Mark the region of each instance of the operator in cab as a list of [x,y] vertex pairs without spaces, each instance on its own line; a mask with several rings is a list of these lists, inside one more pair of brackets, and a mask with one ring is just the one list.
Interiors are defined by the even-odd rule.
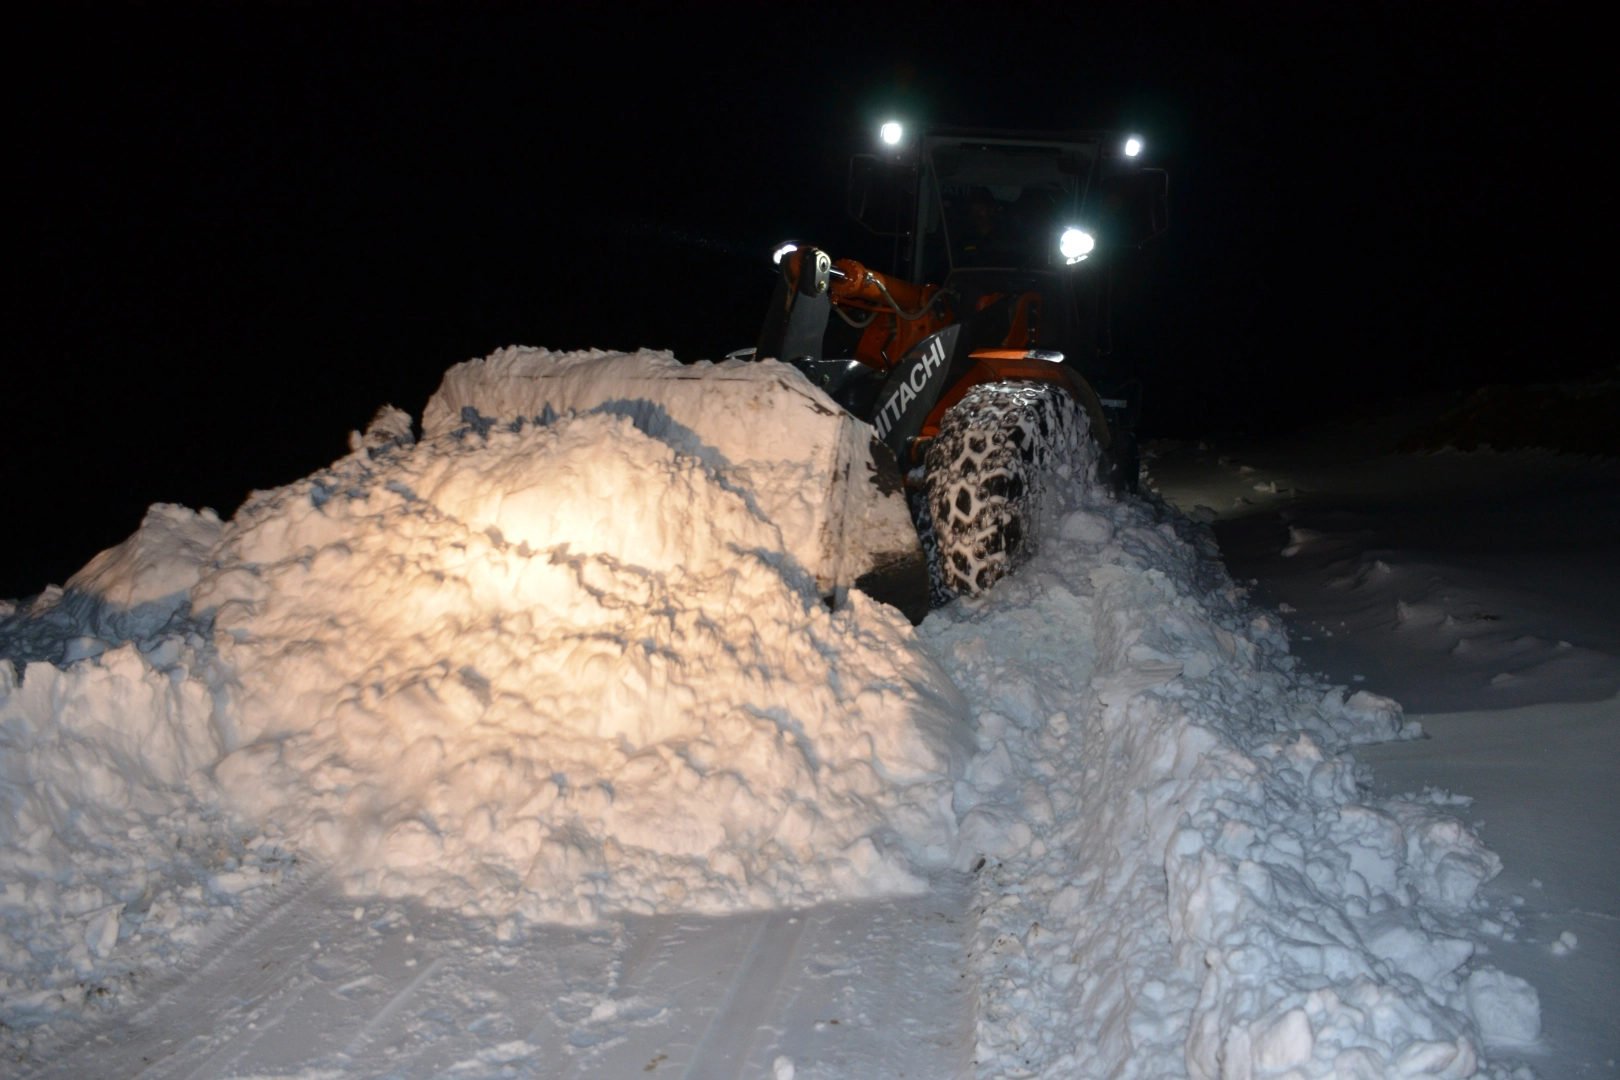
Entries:
[[987,187],[976,187],[969,193],[965,213],[959,218],[961,237],[955,237],[955,265],[970,267],[1011,267],[1022,265],[1024,253],[1007,218],[1007,209]]

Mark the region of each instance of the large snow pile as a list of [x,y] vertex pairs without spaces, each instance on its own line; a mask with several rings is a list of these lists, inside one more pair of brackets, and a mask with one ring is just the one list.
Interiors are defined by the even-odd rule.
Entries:
[[[491,358],[524,376],[509,400],[487,379],[471,404],[449,379],[418,445],[403,414],[386,411],[349,456],[304,481],[257,495],[230,521],[157,506],[132,540],[0,624],[0,653],[29,661],[20,676],[0,662],[0,958],[4,1025],[70,1006],[186,949],[299,860],[331,866],[353,892],[414,897],[481,917],[585,922],[615,911],[731,910],[918,890],[944,866],[978,875],[972,960],[980,991],[977,1066],[984,1077],[1473,1077],[1485,1043],[1535,1038],[1535,991],[1473,958],[1487,916],[1476,893],[1498,861],[1434,802],[1370,802],[1344,750],[1357,743],[1416,735],[1393,701],[1321,686],[1294,673],[1283,633],[1231,585],[1206,530],[1146,501],[1114,499],[1088,476],[1049,497],[1036,559],[980,600],[955,602],[919,627],[856,592],[832,612],[810,561],[831,550],[805,516],[771,516],[792,489],[761,454],[738,467],[720,447],[759,439],[700,429],[632,400],[669,358],[528,353]],[[788,369],[772,363],[689,369],[736,408],[708,408],[701,425],[746,425],[764,379],[814,402],[803,423],[841,414]],[[604,361],[633,378],[571,411],[536,393],[533,375],[600,378]]]
[[[954,845],[950,784],[974,749],[961,698],[899,613],[855,595],[834,614],[738,473],[647,433],[626,416],[601,413],[469,425],[413,446],[399,414],[385,415],[351,455],[304,481],[254,496],[228,524],[174,507],[156,507],[133,539],[9,624],[7,652],[36,657],[19,681],[0,663],[0,735],[5,741],[0,867],[5,879],[7,1010],[47,1006],[101,988],[175,936],[278,871],[287,853],[331,865],[353,892],[415,897],[472,914],[586,922],[607,911],[729,910],[923,889],[917,869],[948,862]],[[781,376],[777,365],[730,365],[714,393]]]

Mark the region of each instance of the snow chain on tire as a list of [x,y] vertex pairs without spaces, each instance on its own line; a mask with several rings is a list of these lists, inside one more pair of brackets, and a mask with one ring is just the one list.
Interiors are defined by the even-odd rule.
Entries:
[[937,605],[957,594],[979,595],[1034,553],[1036,527],[1047,491],[1053,483],[1082,482],[1073,472],[1088,465],[1089,422],[1085,412],[1067,392],[1045,383],[987,383],[975,387],[942,418],[940,433],[927,451],[923,507],[915,507],[918,527],[930,565],[931,590]]

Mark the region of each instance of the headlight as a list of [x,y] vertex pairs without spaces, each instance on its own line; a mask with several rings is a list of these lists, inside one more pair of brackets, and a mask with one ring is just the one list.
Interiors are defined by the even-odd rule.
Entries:
[[779,265],[784,257],[797,250],[797,244],[790,241],[779,246],[772,254],[772,260],[774,264]]
[[1059,240],[1059,250],[1067,265],[1074,265],[1087,258],[1095,247],[1095,239],[1083,229],[1071,227],[1064,230]]
[[893,146],[900,144],[903,134],[903,129],[901,123],[891,121],[881,125],[880,135],[883,142],[888,145]]
[[1131,137],[1126,140],[1124,147],[1124,152],[1127,157],[1135,157],[1139,155],[1143,147],[1142,141],[1136,137]]

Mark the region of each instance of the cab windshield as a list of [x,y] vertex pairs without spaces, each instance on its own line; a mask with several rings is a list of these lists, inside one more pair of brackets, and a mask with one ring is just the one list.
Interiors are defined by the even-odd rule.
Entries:
[[957,144],[934,149],[930,162],[932,203],[924,223],[931,264],[948,260],[949,268],[1045,268],[1051,263],[1061,229],[1077,220],[1092,159],[1074,149],[1055,147]]

